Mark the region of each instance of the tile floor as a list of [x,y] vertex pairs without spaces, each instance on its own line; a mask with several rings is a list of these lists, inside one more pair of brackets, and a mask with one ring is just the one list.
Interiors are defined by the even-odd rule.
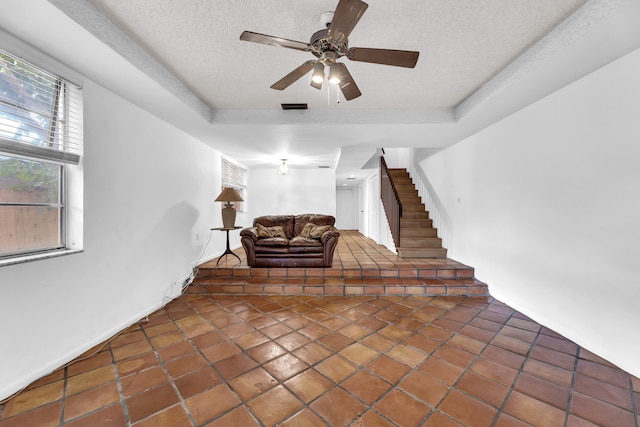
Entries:
[[475,426],[639,426],[640,381],[490,297],[364,296],[208,296],[186,295],[149,316],[148,321],[135,324],[93,354],[43,378],[0,407],[0,427],[83,426],[236,426]]

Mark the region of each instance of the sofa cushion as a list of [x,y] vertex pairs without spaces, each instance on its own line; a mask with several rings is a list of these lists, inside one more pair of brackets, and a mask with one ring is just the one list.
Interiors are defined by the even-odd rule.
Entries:
[[256,226],[257,234],[259,239],[274,238],[280,237],[283,238],[287,238],[286,234],[282,226],[274,226],[268,227],[258,223]]
[[256,246],[272,246],[285,247],[289,245],[289,240],[285,238],[281,237],[273,237],[271,238],[262,238],[258,239],[255,243]]
[[307,223],[312,223],[318,225],[335,225],[335,217],[329,215],[317,214],[302,214],[294,216],[294,223],[293,234],[296,235],[300,235],[300,234]]
[[310,239],[320,239],[323,233],[333,228],[329,225],[317,225],[313,223],[307,223],[301,231],[300,236]]
[[253,224],[256,228],[258,223],[266,227],[281,226],[283,227],[287,240],[294,236],[294,215],[270,215],[268,216],[263,216],[255,218]]
[[295,247],[306,246],[311,247],[315,247],[317,246],[322,247],[323,245],[320,241],[319,239],[308,238],[306,237],[300,236],[296,236],[289,241],[289,246]]

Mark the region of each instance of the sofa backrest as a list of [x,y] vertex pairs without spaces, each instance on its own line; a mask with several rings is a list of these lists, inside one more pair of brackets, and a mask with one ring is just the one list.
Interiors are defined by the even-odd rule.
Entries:
[[260,224],[266,227],[282,226],[288,239],[293,238],[294,234],[294,215],[270,215],[268,216],[263,216],[254,218],[253,225],[255,228],[256,224]]
[[294,216],[294,224],[293,231],[294,235],[300,235],[304,227],[308,223],[312,223],[318,225],[329,225],[333,226],[335,223],[335,217],[329,215],[317,214],[302,214]]

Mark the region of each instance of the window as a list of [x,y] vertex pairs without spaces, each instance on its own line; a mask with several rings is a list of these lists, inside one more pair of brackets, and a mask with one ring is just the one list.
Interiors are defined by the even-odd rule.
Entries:
[[67,228],[66,183],[67,169],[79,163],[82,138],[82,107],[81,88],[0,49],[0,260],[13,257],[68,248],[66,232]]
[[236,189],[241,196],[244,202],[232,202],[232,204],[237,211],[242,212],[246,212],[247,191],[246,179],[247,181],[247,171],[243,168],[231,162],[223,157],[222,160],[222,188],[229,187]]

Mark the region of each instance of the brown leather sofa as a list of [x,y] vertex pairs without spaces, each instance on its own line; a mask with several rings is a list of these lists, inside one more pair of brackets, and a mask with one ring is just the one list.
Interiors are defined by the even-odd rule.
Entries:
[[240,233],[242,244],[246,253],[248,265],[252,267],[331,267],[334,253],[340,234],[334,226],[335,218],[329,215],[313,214],[304,214],[300,215],[284,215],[262,216],[254,219],[252,227],[243,229]]

